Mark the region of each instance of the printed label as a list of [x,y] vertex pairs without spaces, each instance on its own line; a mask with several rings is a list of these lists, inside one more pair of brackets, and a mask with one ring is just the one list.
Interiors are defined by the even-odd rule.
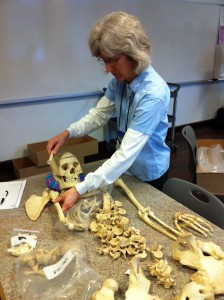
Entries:
[[27,236],[19,235],[17,236],[15,236],[11,237],[11,244],[12,246],[16,246],[22,243],[26,243],[30,245],[31,247],[35,248],[37,242],[38,241],[34,239]]
[[56,277],[63,272],[66,267],[67,267],[74,257],[74,255],[70,249],[56,264],[48,266],[43,268],[43,270],[47,278],[48,279],[50,280]]

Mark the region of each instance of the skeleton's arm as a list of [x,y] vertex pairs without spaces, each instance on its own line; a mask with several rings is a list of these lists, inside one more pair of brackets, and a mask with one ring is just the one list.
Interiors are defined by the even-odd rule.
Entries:
[[178,231],[173,228],[169,226],[161,220],[155,216],[153,212],[148,208],[143,207],[137,200],[133,194],[125,184],[122,179],[118,178],[115,182],[115,186],[118,186],[122,188],[125,192],[129,198],[137,208],[139,217],[143,220],[149,225],[158,231],[174,240],[176,240],[176,238],[174,235],[160,227],[149,219],[149,217],[153,218],[156,221],[163,226],[168,229],[172,232],[178,235],[179,234]]
[[[60,222],[65,225],[69,222],[68,221],[63,212],[61,207],[59,203],[54,203],[54,205],[58,214]],[[51,190],[49,194],[49,195],[51,199],[52,200],[56,199],[59,195],[60,194],[56,191]]]

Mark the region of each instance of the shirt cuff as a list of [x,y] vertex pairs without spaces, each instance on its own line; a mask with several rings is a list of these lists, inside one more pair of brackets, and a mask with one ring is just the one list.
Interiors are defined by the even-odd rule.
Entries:
[[85,194],[88,190],[88,188],[84,180],[83,182],[81,182],[75,185],[75,187],[79,194],[81,195]]

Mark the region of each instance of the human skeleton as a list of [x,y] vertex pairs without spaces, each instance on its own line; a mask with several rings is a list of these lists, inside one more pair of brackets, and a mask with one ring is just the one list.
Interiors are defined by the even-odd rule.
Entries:
[[[155,216],[154,212],[151,211],[150,207],[143,207],[137,200],[133,194],[124,183],[122,179],[118,178],[115,182],[115,186],[122,188],[137,208],[139,217],[152,227],[158,231],[174,240],[184,232],[183,228],[189,227],[204,236],[211,235],[213,231],[211,225],[207,221],[202,218],[180,212],[176,212],[174,221],[177,229],[171,227]],[[96,213],[102,204],[102,197],[103,192],[102,189],[87,193],[81,196],[82,200],[77,203],[77,205],[69,211],[66,216],[64,214],[59,203],[53,203],[56,209],[61,223],[66,226],[70,230],[83,230],[88,228],[90,217]],[[51,168],[55,179],[60,186],[62,192],[74,186],[80,182],[80,174],[82,174],[82,168],[77,158],[73,154],[66,152],[54,157],[52,153],[47,163],[51,165]],[[46,188],[43,192],[41,197],[33,194],[26,202],[26,211],[31,220],[36,221],[39,217],[46,204],[59,196],[59,192]],[[158,224],[162,226],[161,228]]]

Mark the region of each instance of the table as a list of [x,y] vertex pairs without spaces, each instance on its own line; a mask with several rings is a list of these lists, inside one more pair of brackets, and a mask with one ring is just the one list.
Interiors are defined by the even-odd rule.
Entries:
[[[118,281],[119,286],[119,290],[115,295],[115,300],[125,300],[125,292],[128,287],[128,275],[123,274],[129,267],[130,259],[126,259],[120,258],[114,261],[109,255],[98,255],[97,250],[101,243],[99,239],[93,234],[88,231],[84,232],[70,231],[66,230],[64,231],[58,230],[55,225],[58,221],[56,211],[53,205],[49,205],[45,208],[40,217],[36,222],[31,221],[27,216],[25,210],[25,201],[33,194],[41,196],[43,190],[46,188],[45,179],[46,174],[39,175],[27,178],[27,182],[19,208],[11,210],[0,210],[0,236],[1,242],[0,246],[1,256],[0,281],[2,286],[2,290],[0,294],[4,292],[5,300],[20,300],[21,298],[16,282],[15,271],[15,267],[17,258],[10,255],[7,250],[10,246],[10,239],[14,228],[19,228],[40,231],[37,247],[44,248],[56,244],[61,241],[72,240],[79,238],[83,239],[87,252],[86,257],[88,265],[101,275],[103,279],[111,277]],[[164,257],[173,268],[172,276],[176,282],[176,286],[166,290],[163,286],[159,285],[155,277],[145,275],[151,280],[150,295],[158,295],[162,299],[170,300],[174,298],[186,284],[190,281],[190,277],[195,271],[183,266],[174,260],[171,255],[171,249],[173,240],[158,232],[138,218],[136,207],[133,205],[120,188],[114,187],[112,192],[112,196],[114,200],[122,201],[131,225],[139,229],[142,235],[145,236],[148,246],[161,244]],[[149,206],[155,215],[171,226],[174,226],[173,221],[175,211],[192,212],[166,195],[151,186],[140,181],[132,176],[122,175],[122,179],[132,192],[140,203],[145,207]],[[224,250],[224,231],[214,225],[214,233],[212,237],[204,241],[214,241]],[[95,170],[102,162],[99,161],[83,165],[83,169],[86,174],[91,171]],[[216,297],[216,299],[224,299],[224,295]],[[198,237],[202,241],[204,238]]]

